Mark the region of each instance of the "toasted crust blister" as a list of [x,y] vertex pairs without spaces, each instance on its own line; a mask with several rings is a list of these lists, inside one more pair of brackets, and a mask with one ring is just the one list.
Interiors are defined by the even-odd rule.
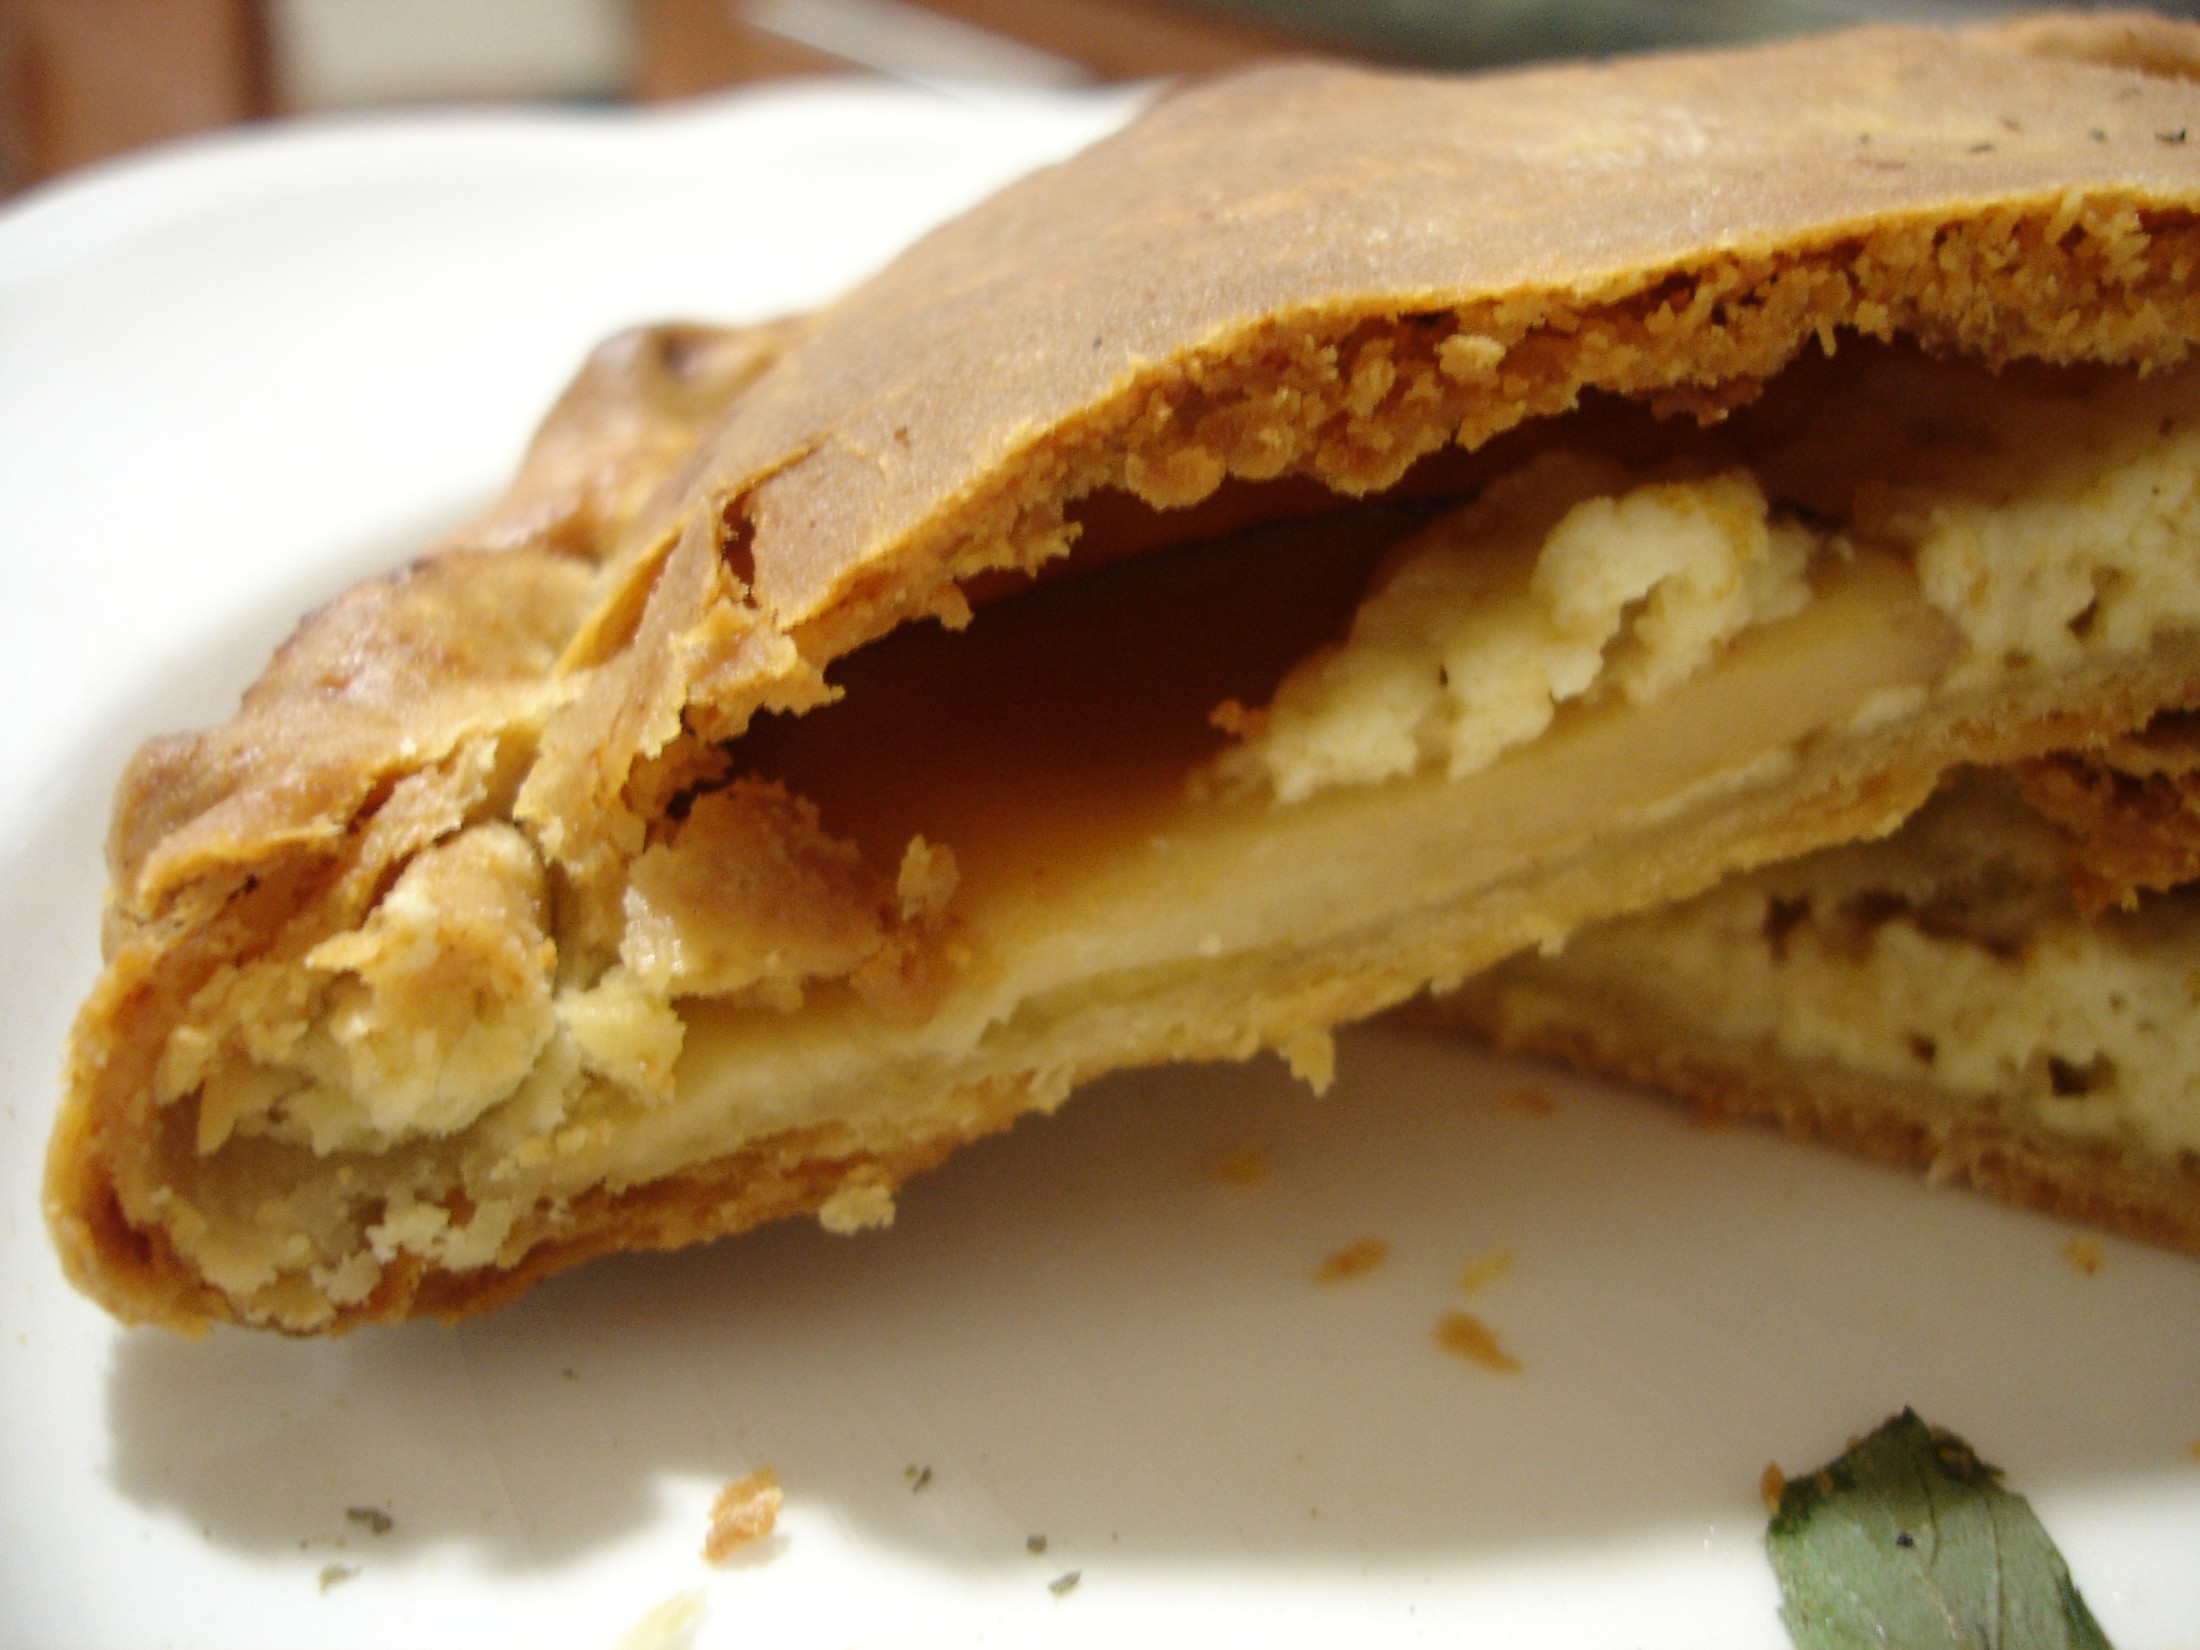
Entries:
[[[804,1210],[863,1225],[898,1180],[1109,1065],[1305,1042],[1460,965],[1433,940],[1368,941],[1249,999],[1224,1025],[1153,1025],[1127,1045],[968,1080],[896,1125],[793,1128],[668,1176],[604,1186],[523,1217],[489,1260],[437,1268],[395,1247],[366,1292],[243,1298],[208,1281],[144,1213],[145,1186],[188,1171],[169,1120],[186,1072],[231,1056],[177,1047],[177,1027],[219,1011],[242,1049],[259,1033],[232,977],[254,959],[308,955],[361,928],[436,846],[485,829],[514,831],[536,879],[506,906],[543,912],[545,955],[508,963],[486,1021],[523,1028],[529,994],[590,988],[633,933],[636,889],[674,874],[662,843],[732,779],[722,752],[766,712],[797,718],[832,702],[835,661],[922,618],[961,624],[993,578],[1033,572],[1071,550],[1080,502],[1113,492],[1187,524],[1224,483],[1299,480],[1351,497],[1383,492],[1440,448],[1475,448],[1598,393],[1711,419],[1809,349],[1858,333],[1978,361],[2174,366],[2200,337],[2200,149],[2162,136],[2200,128],[2194,31],[2141,18],[2060,19],[1968,35],[1881,28],[1739,54],[1682,55],[1453,81],[1286,65],[1175,93],[1120,135],[998,194],[814,319],[734,332],[656,328],[605,345],[548,420],[506,500],[427,559],[342,595],[303,624],[223,728],[149,744],[123,779],[111,841],[105,970],[77,1024],[48,1173],[48,1213],[72,1277],[121,1316],[188,1328],[225,1318],[310,1328],[481,1308],[590,1253],[687,1242]],[[789,956],[862,954],[906,1013],[923,1013],[952,942],[927,899],[803,844],[799,803],[750,790],[743,817],[779,820],[770,852],[807,867],[831,920],[780,923],[750,972],[799,995]],[[1879,830],[1934,782],[1930,763],[1896,776],[1854,776],[1818,831]],[[2130,728],[2191,673],[2190,663],[2061,718],[2067,740]],[[463,1110],[478,1037],[423,1076],[438,1104]],[[1756,825],[1758,855],[1809,845],[1800,824]]]

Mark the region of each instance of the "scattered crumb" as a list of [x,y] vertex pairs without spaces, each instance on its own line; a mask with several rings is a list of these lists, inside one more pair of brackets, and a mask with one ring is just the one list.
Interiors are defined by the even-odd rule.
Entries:
[[1081,1579],[1081,1571],[1072,1570],[1064,1573],[1048,1583],[1048,1591],[1058,1598],[1064,1597],[1077,1587]]
[[2200,1463],[2200,1439],[2194,1439],[2188,1447],[2189,1451],[2196,1463]]
[[2063,1245],[2064,1256],[2070,1266],[2082,1275],[2092,1276],[2100,1271],[2104,1261],[2104,1254],[2100,1241],[2092,1235],[2072,1234]]
[[1361,1239],[1338,1249],[1325,1257],[1314,1271],[1314,1280],[1319,1283],[1335,1283],[1361,1275],[1381,1265],[1387,1257],[1388,1245],[1383,1239],[1370,1237]]
[[1472,1295],[1507,1274],[1515,1263],[1515,1251],[1509,1246],[1503,1246],[1490,1251],[1466,1263],[1458,1276],[1457,1287],[1463,1293]]
[[1271,1165],[1267,1152],[1260,1147],[1247,1145],[1231,1149],[1212,1160],[1207,1168],[1207,1177],[1219,1183],[1237,1186],[1255,1186],[1270,1179]]
[[1768,1462],[1760,1478],[1759,1491],[1768,1515],[1776,1515],[1787,1481],[1776,1463]]
[[933,1477],[933,1469],[928,1465],[912,1465],[904,1468],[904,1476],[913,1493],[921,1491],[929,1485]]
[[1333,1037],[1326,1030],[1301,1030],[1283,1041],[1278,1049],[1292,1075],[1319,1096],[1325,1094],[1333,1083],[1335,1068],[1335,1050]]
[[704,1594],[699,1589],[671,1596],[650,1609],[617,1643],[614,1650],[690,1650],[705,1612]]
[[1048,1538],[1043,1534],[1035,1533],[1026,1537],[1026,1551],[1033,1555],[1043,1555],[1048,1549]]
[[577,1376],[576,1371],[572,1368],[568,1367],[561,1369],[561,1376],[567,1380],[576,1380]]
[[325,1566],[319,1571],[317,1581],[319,1592],[326,1593],[332,1588],[357,1577],[360,1571],[358,1566],[332,1563]]
[[863,1230],[891,1226],[895,1217],[895,1205],[892,1188],[880,1181],[863,1177],[860,1171],[842,1182],[818,1208],[816,1218],[823,1229],[836,1235],[850,1235]]
[[1530,1116],[1543,1117],[1551,1115],[1556,1109],[1555,1101],[1545,1091],[1525,1086],[1505,1090],[1499,1095],[1500,1103]]
[[1268,711],[1249,709],[1236,698],[1224,699],[1209,714],[1209,724],[1219,731],[1236,738],[1249,739],[1257,736],[1269,724],[1270,718]]
[[346,1509],[345,1518],[352,1523],[361,1526],[377,1537],[388,1534],[394,1527],[394,1519],[385,1509],[371,1506],[355,1506]]
[[1479,1319],[1466,1313],[1452,1312],[1444,1315],[1437,1324],[1435,1338],[1439,1346],[1492,1372],[1509,1374],[1520,1372],[1521,1362],[1502,1348],[1493,1330]]
[[722,1562],[738,1549],[771,1534],[784,1499],[772,1467],[765,1466],[726,1484],[711,1505],[709,1526],[701,1550],[704,1558],[714,1563]]

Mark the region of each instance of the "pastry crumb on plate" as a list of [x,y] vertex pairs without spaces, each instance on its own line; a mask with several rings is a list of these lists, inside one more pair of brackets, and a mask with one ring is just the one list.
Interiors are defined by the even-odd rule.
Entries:
[[709,1526],[701,1552],[711,1562],[722,1562],[734,1552],[772,1533],[783,1501],[783,1492],[771,1467],[766,1466],[727,1483],[712,1503]]

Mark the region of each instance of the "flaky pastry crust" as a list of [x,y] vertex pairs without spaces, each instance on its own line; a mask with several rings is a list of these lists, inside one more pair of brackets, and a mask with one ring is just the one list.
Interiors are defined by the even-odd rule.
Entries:
[[[159,1132],[151,1090],[182,1009],[239,958],[313,946],[351,929],[434,846],[483,823],[517,828],[542,871],[513,907],[547,912],[562,957],[618,950],[634,866],[661,826],[722,777],[711,755],[766,711],[800,715],[829,702],[828,665],[916,618],[960,624],[999,576],[1032,572],[1070,552],[1083,502],[1110,490],[1185,516],[1226,482],[1297,478],[1347,496],[1379,492],[1447,444],[1471,449],[1599,391],[1705,417],[1746,399],[1808,346],[1854,332],[1980,360],[2172,366],[2200,339],[2200,105],[2190,83],[2193,31],[2118,18],[2043,20],[1997,34],[1876,29],[1740,54],[1680,55],[1456,81],[1287,65],[1173,94],[1125,133],[1011,188],[933,235],[815,320],[726,334],[661,328],[606,345],[547,424],[509,498],[480,523],[411,568],[352,590],[306,621],[224,728],[148,745],[118,794],[103,974],[77,1024],[48,1173],[48,1213],[72,1278],[123,1317],[191,1328],[240,1313],[117,1197],[116,1168]],[[542,1215],[493,1267],[434,1272],[402,1258],[325,1326],[479,1309],[591,1253],[678,1244],[880,1191],[1091,1074],[1080,1065],[955,1093],[902,1119],[783,1135],[668,1179],[605,1189]],[[1295,980],[1235,1024],[1171,1029],[1109,1063],[1235,1053],[1308,1035],[1416,989],[1442,961],[1409,954]],[[926,910],[886,886],[849,889],[834,932],[874,932],[880,958],[917,956]],[[1924,773],[1852,783],[1859,830],[1931,787]],[[894,962],[915,1009],[924,982]]]

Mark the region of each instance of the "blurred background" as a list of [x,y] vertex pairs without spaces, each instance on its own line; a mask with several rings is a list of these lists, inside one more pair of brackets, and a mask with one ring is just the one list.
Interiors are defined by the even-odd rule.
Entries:
[[[1276,54],[1321,54],[1450,67],[1774,36],[1893,16],[1947,23],[2026,9],[1989,0],[1305,0],[0,0],[0,194],[141,145],[241,121],[392,105],[509,99],[664,101],[782,76],[861,72],[954,90],[975,85],[1049,87],[1205,73]],[[2156,8],[2200,13],[2200,0]]]

